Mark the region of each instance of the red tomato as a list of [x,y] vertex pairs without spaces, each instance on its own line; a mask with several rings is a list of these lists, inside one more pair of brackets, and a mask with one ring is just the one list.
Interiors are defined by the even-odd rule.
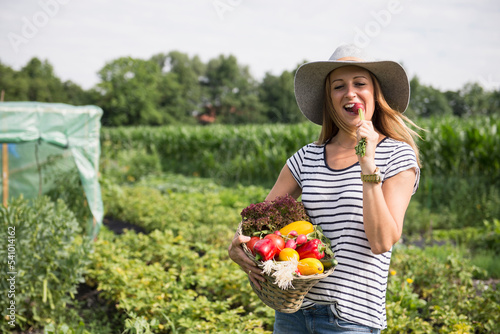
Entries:
[[252,253],[254,255],[255,255],[254,246],[257,241],[262,240],[259,237],[255,236],[253,236],[246,244],[246,245]]
[[280,236],[275,234],[268,234],[270,235],[265,235],[267,236],[263,239],[271,239],[279,251],[278,253],[285,248],[285,243],[284,239]]

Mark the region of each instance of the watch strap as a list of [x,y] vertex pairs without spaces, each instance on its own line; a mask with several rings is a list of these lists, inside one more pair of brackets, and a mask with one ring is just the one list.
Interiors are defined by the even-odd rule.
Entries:
[[361,179],[363,182],[376,183],[380,183],[381,181],[381,177],[379,168],[377,167],[374,172],[373,174],[365,174],[361,173]]

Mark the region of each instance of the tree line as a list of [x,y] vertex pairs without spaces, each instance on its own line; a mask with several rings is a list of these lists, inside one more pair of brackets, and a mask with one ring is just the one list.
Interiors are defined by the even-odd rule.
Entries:
[[[296,69],[283,71],[279,76],[267,72],[261,82],[252,77],[248,66],[240,64],[234,55],[221,55],[205,63],[197,56],[191,56],[178,51],[157,54],[148,59],[122,57],[108,62],[98,71],[99,82],[87,91],[73,81],[63,81],[55,75],[53,66],[47,61],[34,57],[18,71],[0,62],[0,90],[5,90],[5,101],[30,101],[66,103],[74,105],[95,104],[104,110],[102,122],[106,126],[153,125],[211,123],[235,124],[252,123],[297,123],[305,120],[296,104],[293,89],[293,81]],[[449,115],[464,117],[480,115],[500,115],[500,90],[487,91],[480,84],[472,82],[455,91],[442,91],[422,83],[415,75],[411,80],[411,101],[406,114],[410,117],[423,117]]]

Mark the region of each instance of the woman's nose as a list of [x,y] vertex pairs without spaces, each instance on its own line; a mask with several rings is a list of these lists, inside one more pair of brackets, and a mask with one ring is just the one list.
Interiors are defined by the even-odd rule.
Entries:
[[355,89],[352,85],[348,85],[347,88],[346,92],[345,97],[350,98],[352,98],[356,96]]

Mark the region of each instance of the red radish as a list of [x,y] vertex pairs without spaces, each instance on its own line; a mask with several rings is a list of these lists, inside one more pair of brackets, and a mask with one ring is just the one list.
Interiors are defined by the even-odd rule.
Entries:
[[296,249],[297,245],[295,240],[291,239],[289,240],[287,240],[285,244],[285,248],[289,248]]
[[277,230],[273,233],[279,236],[282,236],[281,232],[278,230]]
[[355,103],[353,107],[352,106],[352,111],[357,112],[359,112],[359,109],[364,112],[365,111],[364,107],[362,103]]
[[296,244],[299,245],[303,244],[307,242],[307,236],[303,234],[300,234],[296,239]]
[[289,232],[288,235],[289,236],[294,237],[298,236],[298,232],[294,230],[293,230]]

